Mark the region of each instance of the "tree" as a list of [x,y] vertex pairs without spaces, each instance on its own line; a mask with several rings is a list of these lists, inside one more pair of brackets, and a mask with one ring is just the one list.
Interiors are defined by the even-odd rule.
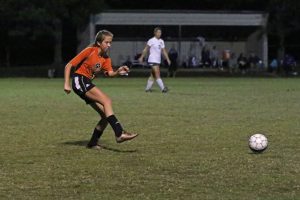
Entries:
[[39,34],[47,32],[52,34],[54,38],[54,58],[53,65],[62,64],[62,40],[63,20],[70,21],[78,28],[88,21],[90,13],[101,12],[101,9],[104,8],[104,1],[100,0],[91,0],[87,1],[77,0],[48,0],[44,1],[34,0],[0,0],[0,37],[1,45],[5,48],[6,60],[5,62],[8,67],[10,64],[10,48],[12,44],[12,39],[17,36],[28,36],[33,39]]
[[5,55],[5,62],[7,67],[11,66],[10,65],[10,60],[11,48],[14,38],[21,36],[28,36],[29,39],[33,39],[36,34],[38,34],[44,25],[42,22],[43,20],[39,17],[44,15],[44,10],[36,7],[33,1],[17,0],[0,0],[0,27],[1,25],[0,34],[0,39],[1,45],[4,49]]
[[286,42],[286,38],[287,38],[289,34],[300,29],[300,16],[299,12],[300,6],[300,2],[296,0],[270,0],[269,3],[267,10],[268,10],[270,14],[268,26],[268,30],[269,34],[277,35],[278,41],[277,55],[279,59],[282,59],[285,53]]
[[66,20],[71,21],[76,28],[78,29],[88,21],[90,14],[96,12],[100,12],[104,7],[104,1],[100,0],[91,0],[87,1],[77,0],[49,0],[45,2],[41,2],[43,8],[47,11],[49,22],[51,25],[55,43],[54,46],[54,60],[53,64],[58,65],[62,63],[62,37],[63,21]]

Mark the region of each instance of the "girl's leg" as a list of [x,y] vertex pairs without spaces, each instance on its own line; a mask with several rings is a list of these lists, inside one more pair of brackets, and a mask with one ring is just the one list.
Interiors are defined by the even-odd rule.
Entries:
[[153,66],[152,71],[153,69],[153,76],[155,77],[156,81],[160,88],[162,92],[167,92],[167,88],[165,87],[160,75],[160,69],[158,65],[154,65],[156,66]]
[[103,109],[104,113],[106,117],[113,115],[112,102],[110,98],[98,88],[96,87],[94,87],[84,94],[90,99],[95,102],[102,105]]
[[102,105],[104,109],[103,108],[107,122],[110,124],[113,129],[114,130],[117,142],[121,142],[132,139],[138,135],[136,134],[131,134],[124,131],[121,125],[117,119],[113,112],[112,106],[112,102],[110,98],[104,93],[99,89],[96,87],[94,87],[87,92],[86,91],[86,96],[90,99]]
[[154,77],[153,79],[152,71],[151,74],[149,78],[148,77],[147,85],[145,91],[147,92],[151,92],[151,88],[152,88],[154,81]]
[[103,110],[104,110],[103,106],[101,104],[97,103],[93,103],[89,105],[98,113],[101,119],[100,120],[96,126],[93,133],[91,138],[87,146],[91,148],[94,147],[98,147],[98,143],[99,139],[103,133],[108,124],[106,117]]

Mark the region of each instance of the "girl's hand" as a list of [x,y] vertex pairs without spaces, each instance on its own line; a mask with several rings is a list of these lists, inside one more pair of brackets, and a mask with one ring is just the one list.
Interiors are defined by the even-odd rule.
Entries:
[[167,62],[170,67],[171,63],[170,59],[167,59]]
[[118,68],[117,73],[120,75],[128,75],[129,69],[127,66],[122,66]]
[[65,83],[64,87],[64,91],[68,94],[71,93],[71,89],[70,85]]
[[139,63],[143,63],[143,58],[141,57],[139,58],[138,59]]

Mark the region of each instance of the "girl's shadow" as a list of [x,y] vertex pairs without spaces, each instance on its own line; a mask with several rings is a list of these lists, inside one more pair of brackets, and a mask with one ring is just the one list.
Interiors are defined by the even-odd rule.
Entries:
[[[110,147],[106,145],[101,144],[101,147],[105,150],[121,153],[134,153],[138,151],[136,150],[122,150],[111,147]],[[83,146],[86,147],[89,141],[87,140],[81,140],[77,141],[69,141],[62,143],[65,145]]]

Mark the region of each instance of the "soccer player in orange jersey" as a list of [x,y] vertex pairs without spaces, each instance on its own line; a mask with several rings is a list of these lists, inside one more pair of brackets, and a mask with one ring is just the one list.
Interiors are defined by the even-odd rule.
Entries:
[[100,120],[96,126],[87,147],[97,149],[101,149],[101,146],[97,143],[107,125],[109,123],[115,132],[116,142],[120,143],[134,138],[138,135],[124,131],[113,111],[111,99],[102,91],[92,83],[92,80],[96,74],[102,72],[107,76],[112,77],[119,75],[124,75],[129,72],[129,68],[126,66],[121,66],[115,72],[113,69],[111,63],[111,59],[107,56],[107,52],[111,45],[113,37],[112,33],[106,30],[102,30],[97,33],[94,44],[87,47],[70,61],[65,67],[64,77],[65,81],[64,86],[64,90],[68,95],[71,91],[70,80],[71,68],[76,66],[76,69],[72,81],[72,87],[73,91],[96,111],[100,115]]

